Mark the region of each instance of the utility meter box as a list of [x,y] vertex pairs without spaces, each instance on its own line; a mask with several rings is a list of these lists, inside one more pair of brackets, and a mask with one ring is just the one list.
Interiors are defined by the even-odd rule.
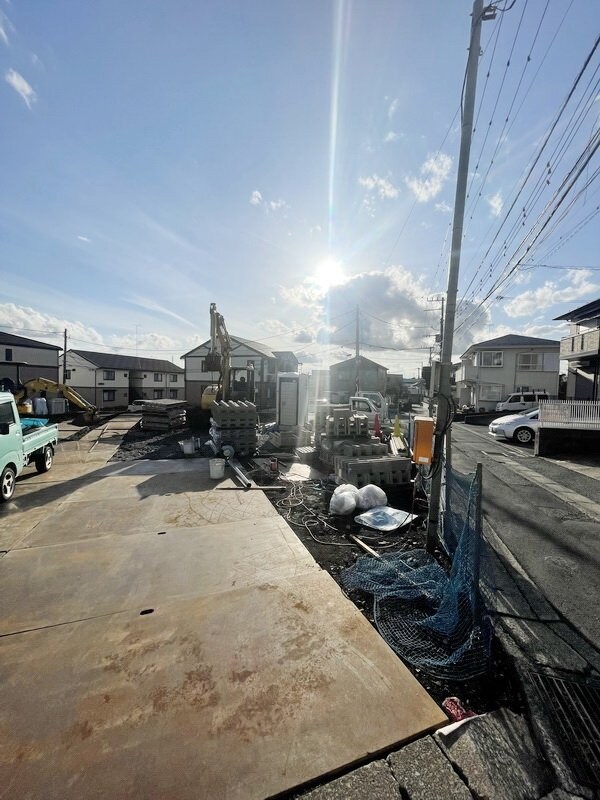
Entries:
[[280,429],[302,427],[306,424],[308,409],[308,375],[296,373],[279,373],[277,377],[276,408],[276,422]]
[[414,420],[413,460],[415,464],[424,466],[431,465],[433,459],[434,427],[434,421],[432,417],[416,416]]

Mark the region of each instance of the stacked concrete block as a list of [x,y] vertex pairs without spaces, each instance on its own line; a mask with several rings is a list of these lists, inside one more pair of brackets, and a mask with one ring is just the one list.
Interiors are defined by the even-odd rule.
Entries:
[[210,435],[217,452],[227,445],[233,446],[236,454],[245,455],[253,452],[257,445],[257,425],[258,417],[255,404],[245,401],[223,401],[213,403]]
[[344,483],[351,483],[359,488],[368,484],[372,484],[380,486],[400,486],[409,484],[411,479],[411,462],[409,458],[394,456],[381,456],[373,458],[351,458],[337,455],[334,459],[334,470],[337,478]]

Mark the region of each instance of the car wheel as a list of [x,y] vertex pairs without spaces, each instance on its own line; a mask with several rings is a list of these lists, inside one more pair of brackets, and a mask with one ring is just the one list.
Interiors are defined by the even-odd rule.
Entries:
[[530,429],[526,427],[521,427],[516,430],[513,437],[515,441],[519,442],[521,444],[528,444],[532,441],[534,437],[534,433]]
[[35,463],[36,469],[38,473],[43,473],[48,472],[51,468],[53,464],[53,452],[51,447],[47,445],[44,449],[42,454],[35,457]]
[[11,500],[15,491],[16,473],[14,468],[8,465],[3,471],[0,480],[0,485],[1,489],[0,494],[0,502],[6,502]]

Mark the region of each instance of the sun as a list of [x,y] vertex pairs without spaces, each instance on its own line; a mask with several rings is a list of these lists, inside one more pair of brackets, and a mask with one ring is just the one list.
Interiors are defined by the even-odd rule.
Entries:
[[331,256],[326,258],[318,264],[311,278],[311,282],[315,284],[321,291],[326,292],[334,286],[344,283],[346,279],[342,264],[340,261]]

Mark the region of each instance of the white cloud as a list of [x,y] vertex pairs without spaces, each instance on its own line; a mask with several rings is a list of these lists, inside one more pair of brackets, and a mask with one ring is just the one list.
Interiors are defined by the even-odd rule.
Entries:
[[401,138],[400,136],[401,135],[394,131],[390,131],[385,135],[384,140],[385,143],[389,143],[394,142]]
[[87,237],[82,235],[78,235],[77,238],[79,240],[86,243],[90,243],[92,241]]
[[443,213],[449,213],[453,210],[451,206],[444,201],[435,204],[435,209],[440,212]]
[[259,190],[254,190],[251,195],[249,201],[251,205],[258,206],[262,206],[266,212],[276,212],[289,209],[288,205],[283,199],[271,200],[266,200]]
[[452,158],[448,155],[440,152],[429,156],[420,169],[421,178],[406,178],[406,183],[415,196],[418,202],[426,202],[436,197],[442,189],[449,176],[452,165]]
[[22,97],[28,108],[31,108],[33,103],[38,99],[35,91],[22,75],[11,68],[5,73],[5,81]]
[[0,10],[0,38],[6,46],[10,46],[9,37],[7,31],[14,33],[15,29],[11,22],[5,14]]
[[549,308],[558,304],[570,302],[594,296],[600,291],[600,284],[592,282],[593,273],[587,270],[575,271],[568,270],[561,281],[546,281],[541,287],[524,292],[505,306],[505,313],[511,317],[529,316],[540,309]]
[[9,43],[9,39],[4,26],[4,21],[1,15],[0,18],[0,38],[8,47]]
[[287,204],[284,200],[278,199],[280,200],[270,201],[268,203],[268,208],[273,211],[277,211],[281,209],[285,209],[288,208]]
[[495,194],[486,196],[486,201],[489,205],[491,214],[495,217],[497,217],[501,214],[503,207],[503,201],[500,189]]
[[250,200],[250,204],[255,205],[260,205],[263,201],[262,195],[259,190],[254,190],[251,195]]
[[388,118],[392,118],[395,114],[397,112],[399,103],[398,98],[394,98],[390,103],[388,107]]
[[374,173],[372,176],[362,177],[358,179],[358,184],[367,189],[367,191],[376,195],[381,199],[392,199],[397,198],[399,193],[397,188],[386,178],[383,178]]

